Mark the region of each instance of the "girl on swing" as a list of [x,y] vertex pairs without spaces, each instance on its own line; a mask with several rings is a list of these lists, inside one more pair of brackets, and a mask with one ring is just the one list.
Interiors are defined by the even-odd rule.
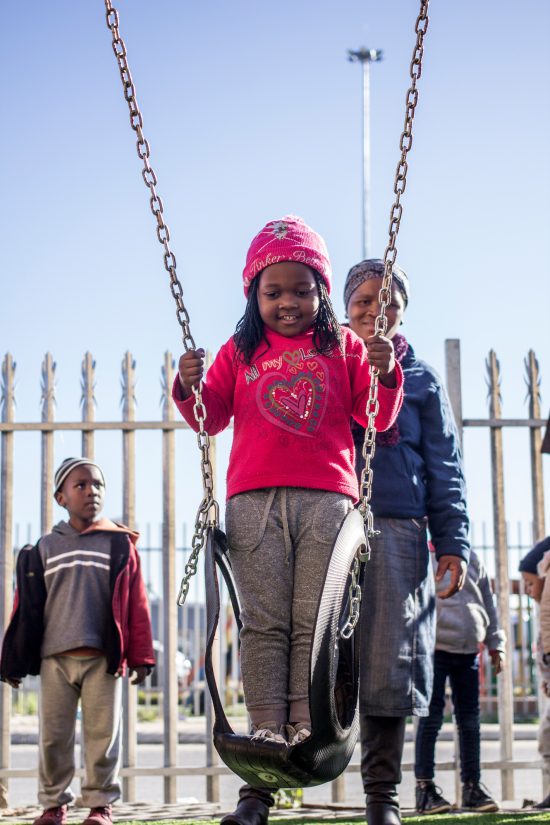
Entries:
[[[331,267],[324,240],[298,217],[288,216],[268,223],[251,242],[243,274],[246,309],[232,337],[222,347],[209,370],[201,393],[207,413],[205,428],[211,436],[221,432],[234,417],[234,434],[227,476],[226,530],[232,569],[241,602],[241,666],[246,706],[251,718],[252,738],[296,745],[311,734],[309,707],[309,656],[317,605],[333,543],[345,517],[359,497],[354,467],[355,452],[349,424],[350,416],[365,427],[370,363],[380,370],[378,431],[392,426],[402,403],[402,373],[389,338],[371,336],[366,347],[354,332],[340,326],[330,301]],[[204,349],[182,354],[173,390],[174,402],[189,425],[197,431],[192,388],[200,383],[204,370]],[[223,821],[251,825],[265,822],[273,798],[268,790],[243,787],[237,811]]]

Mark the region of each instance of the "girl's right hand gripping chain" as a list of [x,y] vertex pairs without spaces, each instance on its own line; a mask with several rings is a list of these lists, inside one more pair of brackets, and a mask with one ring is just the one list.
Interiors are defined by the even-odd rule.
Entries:
[[201,349],[189,350],[180,357],[178,369],[180,382],[184,395],[188,398],[192,393],[192,387],[198,387],[203,376],[204,372],[205,351]]

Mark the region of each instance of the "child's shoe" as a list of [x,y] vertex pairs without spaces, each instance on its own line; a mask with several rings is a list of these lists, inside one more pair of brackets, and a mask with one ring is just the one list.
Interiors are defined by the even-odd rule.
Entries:
[[415,792],[416,800],[416,812],[420,814],[428,814],[444,813],[450,811],[452,806],[447,800],[442,797],[440,788],[435,785],[433,781],[429,780],[418,780],[416,786]]
[[288,742],[284,735],[284,730],[285,726],[272,721],[268,721],[252,727],[251,735],[252,741],[272,741],[281,744],[287,745]]
[[297,745],[301,743],[311,736],[312,731],[310,725],[306,723],[297,723],[294,725],[288,724],[286,727],[289,746]]
[[462,793],[462,808],[466,810],[482,812],[494,812],[499,810],[499,807],[495,800],[491,797],[486,788],[476,781],[470,781],[463,784]]
[[82,825],[112,825],[112,805],[107,805],[105,806],[100,806],[92,808],[87,818],[83,821]]
[[67,813],[68,805],[62,805],[55,807],[45,809],[39,817],[35,819],[33,825],[66,825],[67,821]]

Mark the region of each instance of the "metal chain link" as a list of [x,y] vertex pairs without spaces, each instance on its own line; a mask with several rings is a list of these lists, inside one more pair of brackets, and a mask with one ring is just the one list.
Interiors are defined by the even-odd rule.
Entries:
[[[374,335],[385,335],[387,328],[386,308],[391,303],[392,271],[397,255],[396,243],[403,211],[401,197],[405,191],[408,168],[407,155],[412,146],[412,128],[418,97],[417,83],[421,75],[423,52],[423,42],[429,23],[428,12],[429,0],[421,0],[421,8],[415,26],[416,42],[410,67],[411,84],[407,92],[405,124],[400,140],[401,155],[397,166],[393,188],[395,199],[390,212],[389,241],[384,254],[384,274],[379,294],[380,312],[375,322]],[[374,535],[373,516],[370,504],[372,489],[373,471],[371,465],[375,452],[375,419],[379,410],[378,392],[379,378],[379,370],[371,365],[370,370],[371,381],[366,410],[368,421],[362,451],[365,462],[360,480],[361,500],[360,508],[366,523],[368,536]]]
[[360,584],[360,566],[362,562],[361,554],[359,552],[354,556],[352,567],[350,573],[351,581],[348,593],[349,598],[348,615],[345,623],[339,632],[339,638],[349,639],[352,636],[359,619],[362,594]]
[[[401,197],[405,191],[408,168],[407,155],[412,146],[412,126],[418,100],[417,82],[421,76],[424,38],[429,24],[428,12],[429,0],[421,0],[421,8],[415,25],[416,41],[410,66],[411,84],[406,95],[406,111],[404,128],[400,140],[401,155],[397,166],[393,188],[395,199],[390,212],[389,241],[384,254],[384,274],[379,294],[380,312],[375,321],[374,335],[385,335],[387,328],[386,308],[391,303],[392,272],[397,256],[396,243],[403,211]],[[375,453],[376,437],[375,420],[379,410],[378,392],[379,380],[379,370],[371,365],[370,370],[370,386],[366,409],[368,419],[362,451],[364,463],[360,481],[361,501],[359,508],[365,521],[367,538],[367,553],[356,555],[350,576],[348,619],[340,632],[341,637],[348,638],[352,635],[359,619],[361,598],[361,588],[359,584],[359,566],[363,558],[370,557],[369,539],[376,534],[370,501],[372,493],[373,470],[371,464]]]
[[[130,116],[130,124],[137,137],[137,153],[143,164],[142,177],[150,193],[150,207],[157,224],[156,231],[158,240],[164,249],[163,259],[165,268],[170,277],[170,289],[176,304],[176,316],[182,331],[182,340],[185,351],[195,350],[196,346],[190,330],[190,318],[183,301],[183,289],[176,271],[176,258],[170,247],[170,231],[165,221],[163,203],[156,190],[157,177],[150,163],[150,146],[143,132],[143,118],[137,101],[136,90],[129,67],[126,46],[119,32],[119,14],[110,1],[105,0],[106,18],[107,25],[112,35],[112,46],[117,63]],[[204,427],[207,414],[202,400],[201,387],[193,389],[195,399],[194,415],[199,427],[197,440],[201,456],[201,467],[203,486],[203,497],[196,516],[190,556],[186,564],[178,598],[178,604],[184,604],[188,592],[190,578],[196,573],[200,552],[205,543],[207,527],[219,524],[219,506],[214,497],[214,482],[212,465],[210,459],[210,439]]]

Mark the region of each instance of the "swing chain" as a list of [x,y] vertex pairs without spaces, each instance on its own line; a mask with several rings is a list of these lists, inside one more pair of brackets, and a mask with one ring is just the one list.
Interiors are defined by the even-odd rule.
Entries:
[[339,632],[339,637],[345,639],[349,639],[353,634],[360,615],[361,596],[362,596],[360,583],[359,585],[361,558],[359,553],[355,555],[350,573],[351,579],[349,590],[349,601],[348,616],[345,623]]
[[[421,76],[423,53],[423,42],[429,23],[428,12],[429,0],[421,0],[421,8],[415,24],[416,41],[410,66],[411,83],[406,96],[406,112],[404,128],[399,143],[401,154],[396,171],[393,188],[395,199],[390,212],[389,241],[384,254],[384,274],[379,295],[380,311],[375,322],[374,334],[383,336],[387,331],[388,321],[385,312],[391,301],[392,274],[397,255],[396,243],[403,211],[401,197],[405,191],[408,168],[407,155],[412,146],[412,129],[418,98],[417,82]],[[375,420],[379,410],[378,390],[379,386],[379,370],[370,365],[370,385],[366,408],[367,422],[362,450],[364,462],[360,482],[361,500],[359,509],[365,521],[367,550],[365,554],[358,552],[351,571],[351,583],[349,591],[349,613],[348,618],[340,634],[344,638],[350,638],[357,624],[360,612],[361,589],[358,583],[360,563],[370,557],[369,540],[380,533],[374,529],[374,520],[370,502],[372,493],[373,471],[371,464],[375,453],[376,443]]]
[[[183,289],[176,270],[176,258],[170,247],[170,231],[164,219],[164,208],[162,200],[156,191],[157,177],[150,163],[150,145],[143,132],[143,118],[138,104],[136,91],[128,63],[126,46],[119,32],[119,14],[110,0],[105,0],[106,22],[112,36],[112,47],[117,63],[130,116],[130,124],[137,137],[137,153],[143,164],[142,178],[150,193],[150,207],[157,224],[156,231],[158,241],[164,248],[163,261],[170,278],[170,289],[176,305],[176,316],[182,331],[182,340],[185,351],[195,350],[196,346],[190,330],[190,318],[183,301]],[[197,440],[201,456],[201,466],[203,485],[203,498],[197,513],[190,557],[186,565],[177,603],[183,605],[189,589],[189,579],[196,573],[200,551],[204,545],[208,526],[217,526],[219,519],[219,508],[214,496],[214,482],[212,464],[210,458],[210,440],[204,426],[207,414],[202,398],[201,387],[193,388],[194,398],[194,416],[199,426]]]
[[210,459],[210,441],[208,433],[204,429],[204,422],[206,418],[206,411],[199,390],[192,388],[195,395],[195,405],[194,410],[195,418],[199,425],[197,436],[198,444],[202,454],[201,463],[204,496],[197,513],[191,547],[191,553],[185,565],[183,578],[181,582],[177,600],[178,606],[184,606],[187,597],[192,576],[196,574],[201,550],[205,545],[207,528],[219,524],[219,506],[214,497],[213,489],[214,483],[212,465]]
[[[184,574],[180,586],[177,602],[179,606],[184,606],[189,590],[190,584],[190,580],[197,572],[198,563],[201,549],[203,548],[206,538],[206,531],[209,526],[218,524],[219,518],[219,512],[218,503],[212,497],[209,501],[206,497],[200,504],[196,518],[194,533],[191,545],[191,553],[185,565]],[[212,508],[214,511],[214,517],[210,515]]]
[[183,301],[183,290],[176,271],[176,258],[169,245],[170,233],[163,216],[164,208],[162,200],[156,191],[157,181],[156,173],[150,163],[150,145],[143,132],[143,118],[138,104],[136,91],[128,63],[126,46],[119,32],[119,15],[110,0],[105,0],[107,25],[112,35],[112,47],[121,77],[125,98],[129,110],[131,127],[137,135],[136,151],[143,164],[142,174],[143,180],[150,193],[150,207],[157,224],[156,232],[158,240],[164,248],[164,265],[170,277],[170,288],[176,304],[176,314],[183,333],[183,344],[186,351],[196,348],[190,329],[190,319]]
[[[400,140],[401,155],[397,166],[393,188],[395,199],[390,212],[389,241],[384,254],[384,274],[379,294],[380,312],[375,322],[375,335],[386,335],[388,321],[385,314],[387,307],[391,302],[392,272],[397,256],[396,243],[403,211],[401,197],[405,191],[408,170],[407,155],[412,146],[413,134],[412,129],[418,98],[417,82],[421,76],[424,44],[423,43],[429,22],[428,12],[429,0],[421,0],[421,8],[415,25],[416,41],[410,66],[411,83],[406,96],[406,112],[404,128]],[[366,409],[368,421],[362,451],[364,463],[360,481],[361,497],[360,510],[366,522],[367,540],[379,532],[374,530],[373,515],[370,505],[372,491],[373,471],[371,463],[375,453],[375,441],[376,435],[375,420],[379,410],[378,392],[379,378],[379,370],[371,365],[370,370],[370,386]]]

